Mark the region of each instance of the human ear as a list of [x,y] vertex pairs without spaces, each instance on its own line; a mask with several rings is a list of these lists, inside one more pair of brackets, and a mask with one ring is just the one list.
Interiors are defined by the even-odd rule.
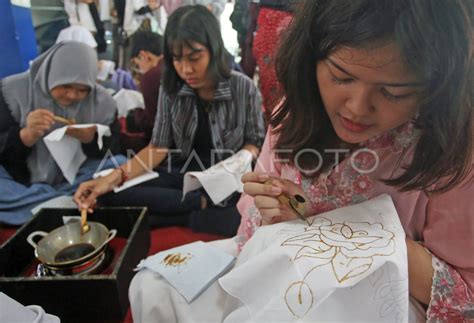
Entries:
[[140,59],[147,60],[149,60],[149,56],[147,51],[141,50],[140,49],[139,55]]

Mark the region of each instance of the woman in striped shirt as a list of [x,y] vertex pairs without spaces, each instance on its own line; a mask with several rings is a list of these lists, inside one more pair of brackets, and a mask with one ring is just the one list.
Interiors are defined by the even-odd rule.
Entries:
[[[79,207],[91,210],[95,205],[98,197],[104,195],[100,200],[101,204],[119,206],[147,206],[151,215],[174,215],[165,217],[154,217],[163,221],[157,224],[190,225],[194,230],[230,235],[234,235],[241,219],[235,207],[239,194],[231,195],[225,207],[210,207],[209,199],[202,190],[192,191],[182,200],[183,177],[185,172],[204,170],[231,154],[241,151],[257,156],[264,137],[264,129],[260,93],[251,79],[244,75],[230,70],[217,19],[202,5],[180,7],[170,16],[164,36],[164,72],[153,133],[150,144],[131,159],[107,176],[83,183],[75,194],[75,200]],[[108,193],[125,182],[156,168],[160,178],[129,189],[122,193]]]

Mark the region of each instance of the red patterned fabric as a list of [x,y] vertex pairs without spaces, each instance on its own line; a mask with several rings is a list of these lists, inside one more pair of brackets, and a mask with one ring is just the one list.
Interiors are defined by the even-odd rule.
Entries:
[[253,46],[253,53],[258,67],[260,90],[263,97],[263,103],[266,115],[269,116],[275,105],[279,102],[282,95],[282,90],[277,80],[274,62],[275,55],[281,38],[282,33],[288,26],[292,18],[292,14],[288,12],[262,7],[260,7],[257,23],[257,28],[254,39]]
[[474,309],[473,296],[466,283],[457,271],[446,263],[434,256],[432,262],[434,270],[433,282],[431,294],[431,300],[427,312],[427,322],[472,322],[474,319]]

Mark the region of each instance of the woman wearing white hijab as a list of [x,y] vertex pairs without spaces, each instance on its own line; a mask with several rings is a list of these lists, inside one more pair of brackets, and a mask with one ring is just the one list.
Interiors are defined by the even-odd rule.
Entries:
[[54,121],[55,116],[75,120],[77,124],[95,123],[111,126],[112,136],[105,139],[103,148],[98,150],[96,126],[80,129],[68,128],[66,134],[81,141],[83,151],[88,158],[76,177],[76,182],[90,178],[95,168],[91,167],[90,159],[95,158],[99,163],[101,156],[116,144],[114,134],[118,128],[116,124],[116,104],[112,97],[95,81],[98,70],[97,55],[91,47],[78,42],[67,42],[57,44],[33,61],[30,70],[0,80],[0,222],[19,224],[31,217],[31,208],[44,201],[60,195],[69,194],[74,191],[76,185],[69,185],[42,139],[53,130],[65,125]]

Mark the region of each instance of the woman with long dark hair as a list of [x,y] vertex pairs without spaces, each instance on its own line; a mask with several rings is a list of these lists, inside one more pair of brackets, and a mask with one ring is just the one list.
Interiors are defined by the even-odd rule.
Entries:
[[206,7],[198,5],[180,7],[170,16],[164,36],[164,71],[151,143],[125,164],[119,167],[109,175],[81,185],[75,195],[76,202],[82,208],[93,208],[98,197],[109,192],[115,187],[152,169],[158,168],[159,178],[117,194],[111,193],[103,197],[100,202],[106,205],[147,206],[151,215],[168,215],[164,221],[168,224],[188,225],[197,230],[230,235],[234,235],[241,219],[234,207],[239,194],[230,197],[225,208],[212,207],[211,202],[202,190],[192,191],[182,200],[183,177],[186,171],[201,171],[224,159],[229,152],[236,153],[242,150],[256,157],[263,141],[264,131],[260,95],[252,80],[240,73],[230,71],[218,21]]
[[[229,252],[236,241],[242,249],[234,269],[189,304],[160,277],[150,270],[141,270],[131,283],[130,294],[133,316],[138,320],[241,322],[347,320],[348,310],[353,321],[384,321],[391,315],[393,321],[467,322],[473,319],[474,259],[471,254],[474,247],[473,94],[473,2],[468,0],[419,1],[415,0],[305,0],[297,12],[278,54],[277,71],[285,92],[284,100],[275,113],[254,172],[243,175],[244,193],[238,204],[242,219],[237,238],[213,244]],[[382,219],[389,207],[398,223],[400,247],[395,252],[404,274],[374,287],[384,274],[395,274],[388,266],[350,286],[350,279],[363,274],[373,261],[361,252],[384,238],[367,230],[352,230],[350,224],[358,221],[360,213],[381,215]],[[382,209],[353,211],[377,200],[380,194],[390,202]],[[330,269],[318,272],[311,285],[305,284],[306,268],[318,269],[330,264]],[[306,208],[281,200],[282,195],[298,197],[299,201],[306,200]],[[340,216],[336,226],[324,219],[336,213]],[[361,285],[372,286],[359,294],[355,293]],[[372,250],[375,254],[385,249],[380,244]],[[292,252],[284,253],[285,244],[293,246]],[[296,230],[301,235],[286,240]],[[377,310],[369,317],[365,315],[376,306]]]

